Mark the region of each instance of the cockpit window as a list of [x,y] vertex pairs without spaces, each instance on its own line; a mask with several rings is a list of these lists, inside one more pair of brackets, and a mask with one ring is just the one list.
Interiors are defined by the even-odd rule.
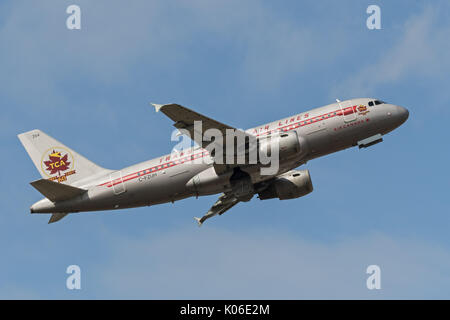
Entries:
[[376,100],[374,101],[369,101],[368,104],[370,106],[378,105],[383,104],[385,104],[385,102],[381,100]]

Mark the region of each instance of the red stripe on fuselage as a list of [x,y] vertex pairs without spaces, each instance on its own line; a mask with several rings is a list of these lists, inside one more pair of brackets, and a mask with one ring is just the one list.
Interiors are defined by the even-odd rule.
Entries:
[[[110,187],[118,184],[124,182],[162,170],[171,167],[191,161],[195,159],[204,157],[210,154],[206,151],[201,151],[201,152],[191,155],[185,157],[181,159],[169,161],[163,164],[161,164],[129,174],[125,176],[120,179],[115,179],[112,181],[108,181],[97,186],[105,186]],[[257,137],[262,135],[271,133],[279,131],[289,131],[297,128],[302,127],[324,120],[339,116],[352,114],[356,112],[357,105],[345,108],[330,112],[304,120],[299,121],[276,129],[271,130],[261,134],[256,135]]]

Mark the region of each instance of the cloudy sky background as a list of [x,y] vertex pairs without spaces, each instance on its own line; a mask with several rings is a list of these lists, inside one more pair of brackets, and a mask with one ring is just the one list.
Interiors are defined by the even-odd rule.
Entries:
[[[33,1],[0,1],[0,140],[2,146],[0,192],[0,298],[308,298],[450,298],[450,238],[448,129],[450,93],[450,5],[447,0],[429,2],[395,1],[209,1]],[[208,222],[199,230],[192,217],[204,214],[215,201],[215,196],[123,211],[77,214],[47,226],[48,215],[29,215],[29,206],[42,196],[27,183],[40,177],[15,135],[37,127],[104,167],[117,169],[171,152],[171,121],[153,111],[147,104],[177,102],[235,127],[248,128],[333,102],[337,99],[373,96],[409,108],[411,117],[402,127],[385,137],[384,142],[366,150],[351,149],[307,163],[315,189],[311,195],[291,201],[253,199]],[[66,28],[66,7],[75,3],[82,9],[82,30],[71,31]],[[78,264],[82,272],[82,291],[66,290],[67,265]],[[378,3],[382,14],[382,31],[366,29],[366,7]],[[382,290],[367,290],[365,268],[372,264],[380,265]]]

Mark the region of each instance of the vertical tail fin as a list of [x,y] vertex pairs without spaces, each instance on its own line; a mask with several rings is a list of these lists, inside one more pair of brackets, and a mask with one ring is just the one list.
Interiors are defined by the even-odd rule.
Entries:
[[17,135],[41,175],[44,179],[48,179],[56,182],[65,183],[70,185],[78,181],[109,172],[109,170],[100,167],[68,147],[39,130],[34,130]]

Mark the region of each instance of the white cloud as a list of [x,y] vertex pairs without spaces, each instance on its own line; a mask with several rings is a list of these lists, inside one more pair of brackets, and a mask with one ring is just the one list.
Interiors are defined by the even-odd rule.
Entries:
[[[279,89],[280,85],[293,75],[307,72],[310,66],[319,61],[322,66],[331,63],[347,49],[343,44],[342,31],[329,25],[330,21],[324,21],[319,25],[303,19],[301,14],[288,17],[277,13],[271,6],[258,1],[233,1],[215,2],[200,0],[198,1],[191,1],[184,7],[194,15],[196,30],[206,30],[224,41],[224,54],[231,53],[236,61],[236,78],[243,86],[265,91]],[[318,4],[308,8],[311,12],[322,6]],[[327,4],[327,8],[321,10],[333,10],[335,4]]]
[[271,8],[258,1],[243,2],[239,1],[213,2],[209,1],[177,2],[172,5],[163,1],[134,1],[124,6],[122,1],[80,1],[83,29],[68,31],[65,24],[67,16],[65,9],[71,2],[42,1],[30,7],[29,3],[16,1],[0,29],[0,40],[6,44],[0,53],[1,84],[3,93],[21,105],[35,105],[43,108],[67,106],[68,80],[88,81],[92,86],[112,86],[135,81],[132,75],[135,70],[144,68],[150,77],[163,77],[167,74],[175,74],[193,59],[194,48],[201,48],[206,41],[213,43],[217,50],[213,56],[219,65],[223,56],[230,55],[235,63],[232,71],[238,81],[245,85],[262,89],[276,88],[290,75],[304,71],[312,61],[324,55],[323,48],[326,42],[328,49],[333,49],[335,57],[341,46],[325,37],[320,37],[320,31],[291,19],[279,19]]
[[[353,96],[370,95],[377,86],[395,84],[411,77],[420,81],[428,81],[434,78],[445,78],[450,71],[450,61],[448,57],[450,46],[448,39],[450,32],[450,24],[443,18],[442,11],[432,7],[428,7],[419,14],[412,15],[404,24],[402,37],[391,47],[383,47],[379,45],[373,49],[379,51],[380,59],[350,75],[332,90],[334,97],[338,93],[342,96]],[[393,30],[384,29],[376,32],[392,32]]]
[[65,106],[67,86],[60,89],[62,83],[82,77],[86,80],[94,83],[110,85],[129,81],[129,68],[137,65],[146,56],[158,62],[154,65],[168,65],[178,58],[176,51],[167,50],[175,41],[182,39],[182,35],[164,29],[155,31],[162,19],[159,15],[160,5],[156,2],[141,2],[142,8],[132,4],[125,6],[117,1],[99,2],[81,2],[82,18],[82,30],[68,30],[65,25],[65,21],[68,16],[65,11],[68,2],[41,1],[31,7],[29,3],[16,1],[0,30],[0,39],[5,45],[0,53],[0,66],[3,75],[0,79],[3,94],[22,104],[27,103],[39,105],[41,111],[50,105],[60,107]]
[[[359,238],[345,239],[332,244],[308,241],[295,235],[267,230],[231,232],[206,226],[202,229],[176,231],[132,239],[114,240],[111,260],[97,267],[96,273],[101,274],[97,291],[98,297],[127,298],[262,298],[308,299],[313,298],[418,298],[443,297],[446,293],[444,289],[450,285],[450,254],[434,245],[426,245],[407,239],[397,239],[384,235],[370,235]],[[369,291],[366,287],[366,267],[374,263],[381,267],[382,291]]]

